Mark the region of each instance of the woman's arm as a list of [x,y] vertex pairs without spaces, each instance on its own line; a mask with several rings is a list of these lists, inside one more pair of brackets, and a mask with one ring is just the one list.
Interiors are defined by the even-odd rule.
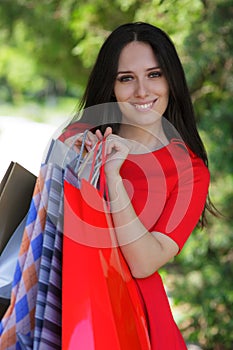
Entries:
[[178,246],[170,237],[158,232],[149,233],[137,216],[131,203],[120,176],[109,175],[107,180],[111,205],[111,211],[114,223],[115,230],[120,247],[133,276],[137,278],[143,278],[152,274],[177,254],[179,250]]
[[115,230],[119,244],[133,276],[137,278],[143,278],[152,274],[177,254],[179,250],[178,246],[174,241],[164,234],[157,232],[150,233],[141,222],[135,212],[125,188],[119,172],[122,164],[129,153],[130,147],[129,142],[115,135],[111,135],[107,140],[107,158],[105,166],[106,181],[108,186],[111,209]]

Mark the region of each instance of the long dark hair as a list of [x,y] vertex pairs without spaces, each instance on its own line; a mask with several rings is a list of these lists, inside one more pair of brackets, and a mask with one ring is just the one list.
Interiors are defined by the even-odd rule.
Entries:
[[[110,102],[117,102],[114,93],[114,85],[117,74],[119,57],[123,48],[129,43],[133,41],[138,41],[146,43],[150,45],[158,61],[162,71],[169,85],[169,102],[166,110],[164,116],[175,128],[182,139],[189,148],[208,165],[208,159],[206,151],[198,132],[197,129],[193,107],[183,68],[175,47],[173,43],[167,34],[159,28],[147,23],[140,22],[124,24],[115,29],[107,38],[101,48],[91,73],[89,79],[85,92],[79,106],[79,111],[83,111],[80,122],[86,123],[92,125],[94,130],[100,128],[103,132],[106,126],[111,126],[114,134],[118,132],[121,119],[121,113],[116,103]],[[208,195],[205,207],[214,215],[216,211]],[[205,225],[206,217],[204,209],[200,222],[203,227]],[[92,105],[96,108],[91,109]]]

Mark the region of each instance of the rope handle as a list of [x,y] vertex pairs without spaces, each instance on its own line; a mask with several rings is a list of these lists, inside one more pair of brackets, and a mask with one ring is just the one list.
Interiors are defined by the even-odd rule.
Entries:
[[77,172],[83,159],[84,148],[85,146],[85,141],[87,136],[88,130],[85,130],[83,134],[82,144],[81,145],[80,150],[80,154],[79,152],[77,163],[74,170],[76,171],[74,172]]
[[106,138],[104,138],[102,142],[102,158],[101,156],[102,163],[100,169],[100,193],[102,196],[106,195],[107,207],[110,212],[110,203],[109,192],[107,184],[105,171],[104,167],[107,159],[105,150],[106,148]]
[[90,173],[89,176],[89,183],[90,183],[95,187],[97,187],[97,183],[99,179],[99,192],[101,196],[106,198],[107,204],[107,208],[110,209],[109,193],[107,184],[106,179],[105,171],[104,168],[106,160],[106,156],[105,152],[106,146],[106,140],[105,137],[102,141],[98,141],[96,145],[94,150]]
[[77,172],[77,176],[80,178],[86,167],[91,159],[91,165],[90,172],[88,178],[88,182],[97,188],[97,184],[99,180],[99,192],[101,196],[106,198],[107,204],[107,208],[110,209],[109,193],[105,174],[104,167],[106,160],[106,156],[105,152],[106,146],[106,137],[102,141],[98,141],[95,145],[92,151],[88,153],[85,157],[82,157],[83,152],[85,145],[85,141],[88,130],[86,130],[83,135],[82,145],[81,146],[78,161],[76,165]]
[[[100,141],[98,141],[95,146],[93,156],[90,173],[89,175],[89,179],[88,181],[92,184],[96,183],[95,182],[96,177],[98,177],[99,170],[102,163],[101,154],[102,145]],[[100,161],[97,160],[101,159],[100,160]]]

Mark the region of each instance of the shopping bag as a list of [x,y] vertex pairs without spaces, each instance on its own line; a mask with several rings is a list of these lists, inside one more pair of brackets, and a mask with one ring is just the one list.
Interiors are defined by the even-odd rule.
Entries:
[[38,177],[36,183],[28,212],[26,224],[24,231],[21,245],[17,260],[12,287],[11,300],[10,305],[3,317],[0,323],[0,350],[13,350],[19,348],[19,341],[16,334],[20,333],[32,338],[34,333],[35,323],[34,316],[37,291],[38,276],[40,265],[43,238],[43,234],[45,223],[47,202],[49,194],[50,182],[50,175],[51,171],[50,167],[42,166]]
[[67,145],[58,139],[52,139],[49,146],[48,150],[44,157],[43,163],[47,164],[51,163],[62,168],[63,169],[65,169],[67,165],[72,164],[72,162],[76,162],[79,157],[79,155],[73,149],[73,148]]
[[35,322],[35,328],[33,336],[33,349],[41,350],[46,349],[46,350],[61,349],[61,343],[61,278],[62,238],[62,231],[63,205],[62,201],[63,195],[63,170],[56,164],[49,164],[49,167],[53,166],[50,178],[50,186],[46,213],[45,227],[43,233],[43,238],[41,258],[38,280],[38,287],[36,299]]
[[11,293],[11,286],[13,279],[15,269],[18,255],[21,243],[24,230],[26,223],[26,216],[21,222],[12,235],[5,247],[0,257],[0,297],[7,299],[10,299]]
[[66,167],[67,163],[74,161],[77,166],[77,154],[73,150],[69,151],[67,159],[67,147],[59,142],[55,140],[52,144],[45,159],[47,163],[42,163],[39,175],[37,179],[28,214],[25,228],[15,271],[10,305],[0,324],[0,346],[1,350],[20,348],[35,349],[49,349],[60,348],[61,338],[61,262],[62,240],[62,217],[63,219],[62,200],[63,170],[61,166]]
[[10,303],[12,284],[17,261],[17,259],[21,243],[24,230],[26,223],[26,216],[21,222],[7,243],[0,257],[0,320],[1,320],[7,309]]
[[98,191],[86,178],[80,180],[79,188],[64,180],[64,221],[62,283],[62,350],[127,350],[131,349],[138,350],[150,350],[150,345],[145,317],[136,285],[130,273],[129,269],[117,244],[111,218],[103,191],[104,186]]
[[32,196],[36,180],[36,176],[23,167],[19,163],[11,162],[0,184],[0,254],[1,254],[10,237],[23,219],[28,211]]

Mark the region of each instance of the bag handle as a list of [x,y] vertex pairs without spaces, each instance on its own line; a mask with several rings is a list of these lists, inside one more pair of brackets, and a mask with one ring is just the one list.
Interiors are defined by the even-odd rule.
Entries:
[[99,192],[101,196],[106,198],[108,211],[109,209],[110,211],[110,204],[108,187],[107,185],[105,172],[104,168],[106,160],[106,151],[105,153],[106,145],[106,139],[105,137],[102,141],[98,141],[96,145],[94,150],[92,163],[91,165],[91,169],[88,182],[89,181],[94,187],[97,187],[97,183],[99,179]]
[[101,141],[98,141],[96,145],[95,145],[91,167],[89,178],[89,180],[88,181],[96,187],[97,182],[99,177],[99,172],[102,162],[102,145]]
[[107,204],[107,208],[110,209],[110,205],[108,188],[104,169],[104,165],[106,161],[106,156],[105,152],[106,144],[106,137],[101,141],[97,142],[91,152],[88,153],[86,157],[83,158],[82,156],[85,144],[85,140],[88,130],[84,132],[82,143],[78,160],[76,167],[77,171],[77,176],[80,178],[85,168],[91,159],[91,167],[88,179],[88,182],[92,185],[97,188],[97,184],[99,179],[99,191],[101,196],[106,198]]
[[[98,142],[94,147],[94,148],[91,153],[90,151],[85,157],[82,157],[82,156],[84,149],[85,145],[85,141],[88,130],[87,129],[83,135],[82,143],[81,146],[78,161],[75,168],[76,170],[75,172],[77,173],[78,177],[80,177],[86,166],[93,155],[93,150],[95,153],[96,149],[96,146],[98,146]],[[92,161],[92,163],[95,159],[95,156]]]
[[88,130],[85,130],[83,134],[82,145],[81,143],[80,154],[79,152],[77,163],[75,167],[75,172],[77,172],[80,166],[80,164],[83,159],[83,154],[85,145],[85,141],[87,136]]
[[106,138],[104,138],[102,142],[102,158],[101,156],[102,163],[100,169],[100,173],[99,177],[100,181],[99,180],[100,188],[100,193],[103,197],[105,194],[107,203],[107,208],[110,212],[110,201],[108,188],[106,178],[104,167],[107,159],[105,150],[106,148]]

